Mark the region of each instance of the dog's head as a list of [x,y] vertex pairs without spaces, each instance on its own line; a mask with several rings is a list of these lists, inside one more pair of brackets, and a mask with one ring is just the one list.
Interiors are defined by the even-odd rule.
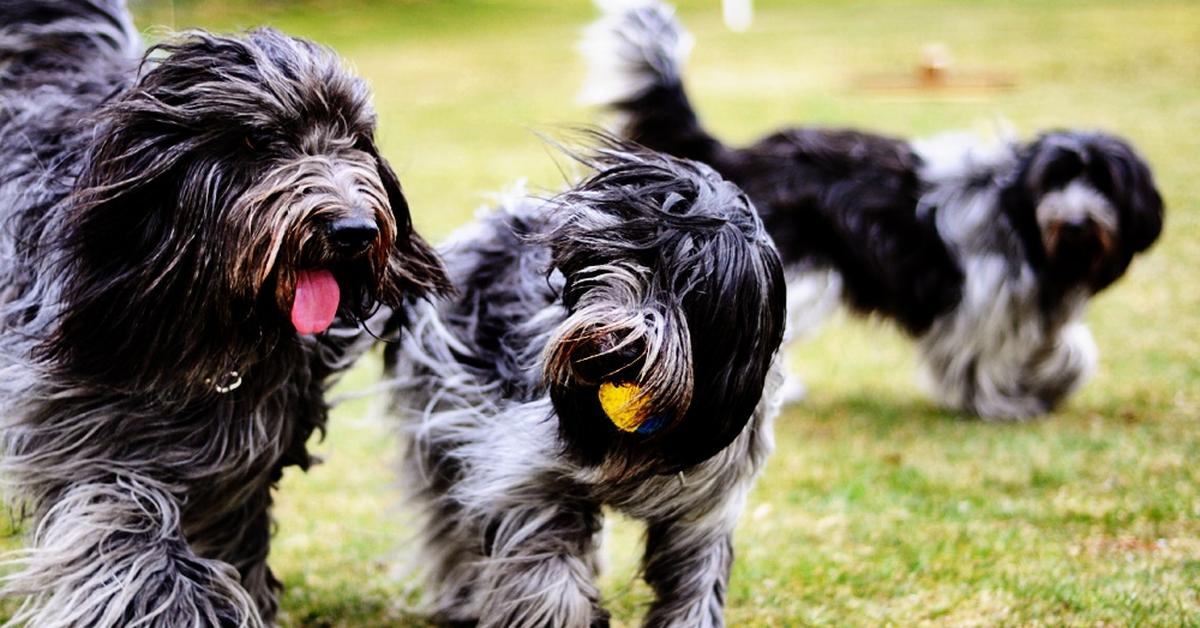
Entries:
[[1162,228],[1163,203],[1148,166],[1129,144],[1118,138],[1100,133],[1064,131],[1045,134],[1029,146],[1022,157],[1018,176],[1006,190],[1005,204],[1018,226],[1026,234],[1032,260],[1055,283],[1064,287],[1081,286],[1093,293],[1105,288],[1124,273],[1134,255],[1148,248],[1157,238]]
[[200,382],[222,369],[246,367],[283,342],[327,329],[336,315],[354,324],[381,304],[399,307],[404,299],[444,290],[448,281],[432,249],[414,233],[401,185],[375,145],[375,118],[364,83],[344,70],[333,51],[269,30],[259,30],[237,38],[198,33],[151,50],[138,78],[98,113],[97,126],[72,203],[66,246],[75,268],[65,291],[60,330],[52,345],[74,373],[119,386],[137,386],[155,381]]
[[586,161],[597,172],[576,188],[555,200],[557,207],[546,241],[552,252],[554,268],[564,275],[563,303],[570,315],[555,331],[544,353],[544,373],[569,454],[585,464],[602,466],[611,477],[673,472],[701,462],[725,447],[741,432],[762,396],[765,377],[781,341],[785,315],[785,289],[780,259],[746,195],[706,166],[611,143]]

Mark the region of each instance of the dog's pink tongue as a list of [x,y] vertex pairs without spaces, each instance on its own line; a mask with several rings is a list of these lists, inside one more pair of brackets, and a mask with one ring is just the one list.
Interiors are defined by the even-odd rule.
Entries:
[[325,331],[333,321],[340,299],[340,291],[337,283],[331,272],[323,270],[299,271],[291,314],[291,320],[299,334],[313,334]]

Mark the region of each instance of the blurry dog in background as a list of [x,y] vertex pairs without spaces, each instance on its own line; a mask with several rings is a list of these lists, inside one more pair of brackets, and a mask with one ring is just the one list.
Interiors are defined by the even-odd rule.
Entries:
[[233,39],[196,32],[153,49],[146,59],[122,0],[0,0],[0,399],[1,478],[8,496],[33,517],[32,546],[15,557],[3,593],[26,598],[11,623],[41,626],[256,626],[272,622],[279,585],[268,568],[271,490],[286,465],[310,465],[305,441],[326,423],[325,391],[334,375],[373,341],[360,326],[377,308],[446,289],[445,273],[432,250],[414,234],[401,187],[374,144],[375,119],[365,85],[345,71],[332,51],[266,29]]
[[579,186],[551,200],[521,198],[482,218],[451,241],[442,253],[460,296],[440,306],[423,305],[415,311],[410,334],[392,354],[397,409],[406,419],[408,445],[404,478],[424,516],[421,543],[428,574],[427,599],[437,620],[492,626],[597,626],[609,623],[594,582],[603,505],[614,508],[648,525],[642,574],[657,595],[645,623],[658,626],[720,626],[732,556],[731,536],[750,488],[771,449],[775,391],[783,377],[774,364],[785,324],[785,286],[781,262],[752,206],[741,191],[706,167],[622,144],[603,142],[593,156],[581,158],[595,172]]
[[684,90],[680,73],[692,42],[669,7],[652,0],[618,5],[589,28],[582,46],[593,68],[583,96],[617,111],[622,135],[650,148],[707,163],[748,192],[758,209],[788,268],[790,331],[812,324],[826,303],[841,301],[860,313],[876,313],[892,320],[919,342],[925,369],[942,404],[988,418],[1019,419],[1046,413],[1082,383],[1092,371],[1098,354],[1082,318],[1089,299],[1122,276],[1134,256],[1150,247],[1162,229],[1163,204],[1147,165],[1126,141],[1100,132],[1062,131],[1045,133],[1033,141],[987,146],[963,134],[911,142],[858,131],[800,127],[779,131],[746,148],[729,148],[703,130]]

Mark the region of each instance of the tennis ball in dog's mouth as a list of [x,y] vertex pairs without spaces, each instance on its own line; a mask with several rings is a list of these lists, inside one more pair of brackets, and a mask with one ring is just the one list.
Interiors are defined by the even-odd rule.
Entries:
[[663,423],[659,417],[652,417],[648,415],[649,410],[647,400],[638,397],[641,387],[634,383],[617,383],[605,382],[599,387],[598,396],[601,408],[617,428],[625,432],[647,434],[657,430]]

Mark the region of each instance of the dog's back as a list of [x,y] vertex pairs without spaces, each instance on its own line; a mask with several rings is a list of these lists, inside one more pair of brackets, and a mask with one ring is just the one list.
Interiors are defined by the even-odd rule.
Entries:
[[917,211],[926,186],[918,175],[922,162],[905,141],[881,135],[839,129],[795,128],[775,133],[742,150],[725,151],[716,168],[743,188],[755,203],[786,264],[802,268],[835,268],[842,277],[845,298],[852,307],[863,312],[883,312],[895,317],[910,333],[919,334],[938,316],[959,302],[962,272],[939,235],[932,215]]
[[534,323],[550,311],[557,292],[544,275],[551,261],[547,247],[523,240],[539,230],[544,201],[515,197],[450,238],[439,250],[457,294],[448,300],[415,303],[400,340],[385,350],[388,386],[392,391],[392,410],[402,419],[401,428],[408,443],[402,476],[408,494],[423,522],[420,566],[432,579],[424,602],[443,620],[479,615],[484,591],[477,586],[484,555],[474,548],[479,537],[479,509],[491,507],[490,501],[472,505],[463,501],[456,491],[487,491],[503,477],[504,462],[478,470],[467,463],[487,463],[487,458],[469,453],[478,449],[501,451],[507,458],[519,458],[520,468],[552,468],[555,448],[538,446],[554,440],[556,425],[545,418],[553,411],[539,391],[541,369],[536,365],[543,344],[525,333],[554,326]]

